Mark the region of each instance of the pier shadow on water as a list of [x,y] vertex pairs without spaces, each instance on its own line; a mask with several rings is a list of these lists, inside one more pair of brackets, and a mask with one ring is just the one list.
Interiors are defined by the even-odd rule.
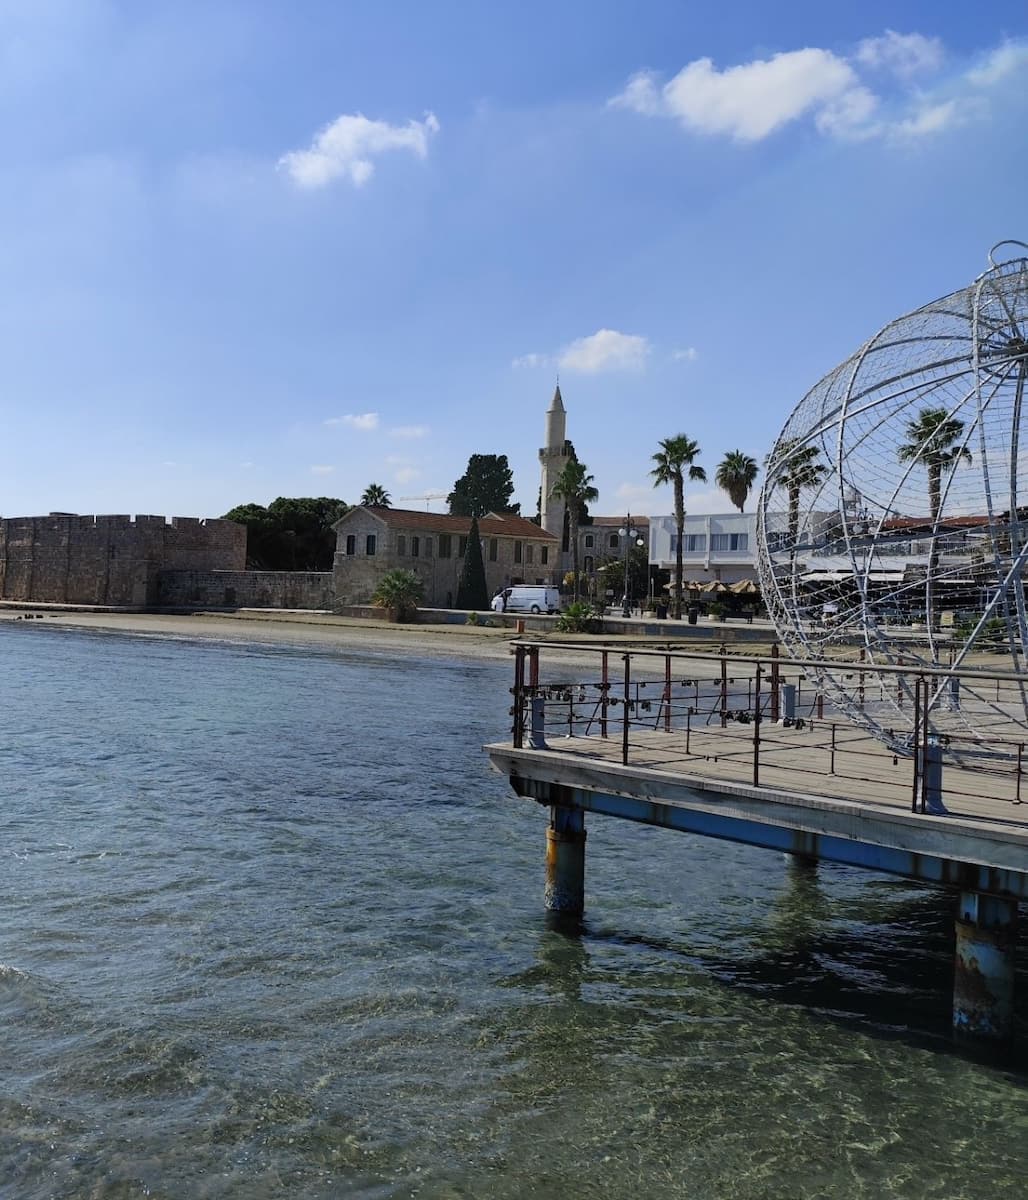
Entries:
[[839,896],[822,884],[817,863],[788,859],[784,885],[771,899],[761,919],[737,925],[723,953],[676,938],[607,925],[600,920],[555,913],[544,914],[536,965],[507,982],[520,986],[540,986],[565,1001],[582,1001],[606,987],[614,991],[625,984],[626,955],[633,960],[630,977],[649,968],[662,974],[680,971],[686,994],[699,984],[801,1012],[810,1021],[831,1023],[838,1028],[998,1068],[1022,1085],[1028,1084],[1028,932],[1023,924],[1019,941],[1014,1040],[1008,1044],[958,1038],[952,1030],[955,895],[940,889],[910,885],[900,880],[862,875],[860,894]]

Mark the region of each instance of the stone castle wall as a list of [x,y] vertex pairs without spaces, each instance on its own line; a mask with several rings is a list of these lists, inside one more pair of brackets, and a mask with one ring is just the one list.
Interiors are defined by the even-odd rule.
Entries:
[[257,608],[331,610],[334,606],[334,585],[332,572],[306,572],[163,570],[159,573],[156,603],[163,607]]
[[141,606],[157,603],[158,574],[162,569],[181,567],[236,570],[245,568],[246,528],[238,523],[218,519],[172,518],[170,523],[162,516],[81,516],[74,514],[52,514],[41,517],[0,519],[0,599],[21,602]]

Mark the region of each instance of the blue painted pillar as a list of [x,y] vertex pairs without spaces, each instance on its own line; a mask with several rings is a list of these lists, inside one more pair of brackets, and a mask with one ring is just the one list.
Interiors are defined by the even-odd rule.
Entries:
[[1017,928],[1017,901],[971,892],[961,892],[956,923],[956,945],[953,1014],[954,1029],[958,1034],[1004,1041],[1011,1037],[1013,1028],[1015,948]]
[[584,910],[584,879],[586,834],[583,811],[552,804],[550,823],[547,833],[546,878],[544,897],[545,906],[548,911],[580,915]]

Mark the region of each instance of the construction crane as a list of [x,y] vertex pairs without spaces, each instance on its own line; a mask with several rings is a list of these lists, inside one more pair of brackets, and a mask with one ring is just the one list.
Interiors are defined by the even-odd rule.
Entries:
[[408,496],[398,497],[398,501],[406,501],[410,502],[419,501],[425,501],[426,512],[430,511],[430,502],[437,500],[445,500],[448,493],[434,492],[417,496]]

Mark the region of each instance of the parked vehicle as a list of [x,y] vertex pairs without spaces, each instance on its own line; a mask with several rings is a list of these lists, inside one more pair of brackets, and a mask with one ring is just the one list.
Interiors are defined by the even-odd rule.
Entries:
[[535,614],[543,613],[554,614],[560,610],[560,596],[558,588],[539,585],[515,585],[505,591],[507,612],[527,612]]

